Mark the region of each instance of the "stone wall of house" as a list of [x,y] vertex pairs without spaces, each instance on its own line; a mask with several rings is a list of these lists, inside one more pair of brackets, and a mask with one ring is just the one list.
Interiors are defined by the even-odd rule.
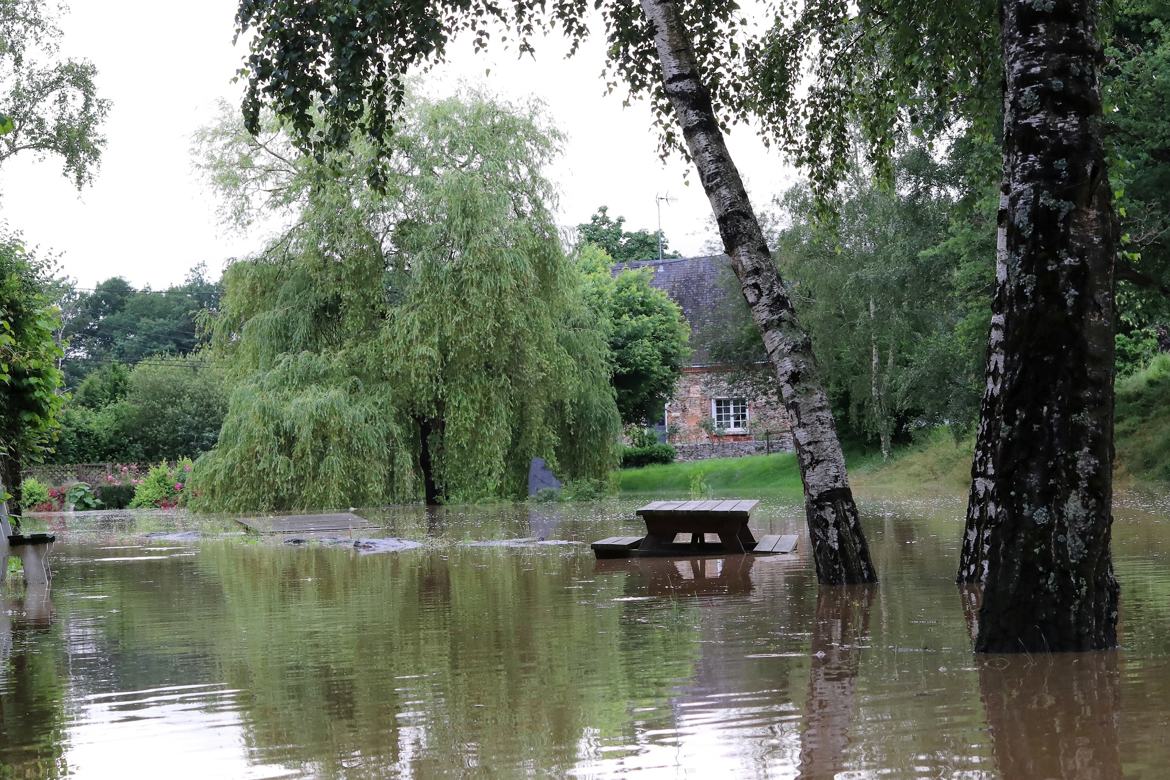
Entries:
[[676,460],[685,462],[717,458],[742,457],[742,456],[793,451],[794,447],[791,434],[787,432],[765,440],[742,440],[714,441],[703,443],[681,444],[674,445],[676,450]]
[[[730,445],[745,445],[741,449],[753,447],[758,443],[762,449],[768,447],[767,441],[788,441],[786,449],[791,450],[790,425],[785,411],[779,402],[753,389],[751,382],[736,382],[737,372],[726,368],[714,367],[684,368],[674,396],[666,406],[667,441],[675,446],[720,444],[729,446],[729,452],[736,449]],[[712,401],[717,398],[744,398],[748,403],[748,430],[743,433],[721,433],[713,428]],[[748,454],[757,450],[751,449],[737,454]]]

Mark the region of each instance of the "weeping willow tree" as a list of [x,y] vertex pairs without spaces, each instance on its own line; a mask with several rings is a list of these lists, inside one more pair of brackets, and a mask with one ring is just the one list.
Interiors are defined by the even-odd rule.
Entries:
[[615,464],[619,419],[609,379],[608,347],[597,314],[585,299],[582,278],[564,255],[549,207],[555,193],[542,175],[560,140],[532,108],[518,109],[476,95],[434,103],[415,102],[395,141],[390,174],[373,190],[364,175],[362,141],[354,141],[353,155],[315,158],[298,153],[278,123],[253,137],[226,118],[200,135],[205,168],[223,198],[225,216],[244,226],[280,210],[291,224],[259,256],[233,264],[224,275],[225,292],[212,346],[234,387],[218,446],[198,461],[192,483],[198,507],[240,510],[366,505],[424,498],[429,502],[522,495],[530,458],[542,456],[569,478],[600,478]]

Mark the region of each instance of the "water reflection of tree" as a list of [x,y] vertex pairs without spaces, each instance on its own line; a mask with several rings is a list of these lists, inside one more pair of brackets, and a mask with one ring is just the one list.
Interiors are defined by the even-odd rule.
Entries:
[[803,717],[799,771],[802,778],[831,778],[841,771],[856,708],[856,682],[862,647],[868,636],[870,610],[875,591],[874,586],[841,586],[819,588],[812,634],[808,694]]
[[[1036,655],[981,655],[976,658],[982,702],[992,738],[995,759],[1003,780],[1031,780],[1035,778],[1066,777],[1082,780],[1111,780],[1122,777],[1118,728],[1120,701],[1120,675],[1116,651]],[[981,593],[977,587],[960,587],[964,615],[972,641],[977,633]]]
[[1110,780],[1123,777],[1118,739],[1120,673],[1116,651],[1085,653],[1067,653],[1038,656],[988,656],[978,658],[981,695],[993,741],[994,756],[1003,780],[1030,780],[1034,778],[1067,777],[1082,780]]
[[470,767],[540,766],[555,774],[576,764],[582,734],[591,729],[602,742],[628,744],[634,737],[630,712],[665,700],[672,684],[689,675],[698,654],[696,622],[687,610],[668,604],[609,601],[623,595],[621,580],[597,583],[598,594],[586,599],[568,585],[592,578],[592,561],[582,556],[570,559],[526,550],[450,547],[442,553],[367,557],[354,561],[327,550],[278,550],[226,545],[204,548],[199,560],[203,572],[222,583],[225,612],[203,624],[225,681],[243,691],[240,701],[249,742],[258,760],[303,766],[324,777],[337,772],[339,763],[400,767],[408,774],[463,773]]

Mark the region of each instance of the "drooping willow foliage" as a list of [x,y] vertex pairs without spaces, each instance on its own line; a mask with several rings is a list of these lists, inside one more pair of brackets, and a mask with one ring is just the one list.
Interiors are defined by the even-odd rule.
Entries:
[[608,348],[596,311],[585,299],[580,274],[564,254],[548,205],[554,194],[540,171],[556,151],[557,139],[532,110],[520,110],[477,96],[432,103],[415,102],[396,140],[391,175],[380,190],[369,189],[362,164],[345,158],[317,160],[299,154],[277,126],[254,139],[228,120],[202,135],[207,170],[225,197],[226,211],[244,225],[271,208],[286,209],[293,225],[258,256],[229,267],[212,346],[235,386],[218,446],[197,463],[193,483],[197,506],[237,510],[356,506],[430,498],[452,501],[522,494],[531,457],[545,457],[565,478],[601,478],[614,465],[620,424],[609,379]]

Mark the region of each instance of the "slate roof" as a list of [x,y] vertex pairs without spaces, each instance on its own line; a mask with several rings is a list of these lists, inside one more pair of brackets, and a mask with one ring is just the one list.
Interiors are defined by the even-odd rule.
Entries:
[[730,281],[729,258],[725,255],[708,256],[627,262],[615,265],[613,271],[615,275],[623,270],[649,267],[652,271],[651,285],[666,292],[680,307],[691,328],[691,340],[692,354],[688,364],[693,367],[713,364],[708,343],[720,325],[738,307],[746,306]]

